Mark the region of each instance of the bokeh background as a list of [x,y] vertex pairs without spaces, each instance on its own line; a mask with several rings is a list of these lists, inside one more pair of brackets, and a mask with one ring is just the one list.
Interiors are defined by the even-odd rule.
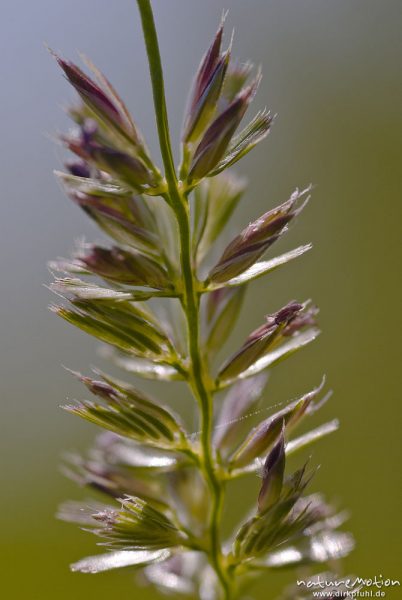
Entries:
[[[308,390],[325,374],[335,394],[316,422],[340,416],[342,429],[313,448],[313,463],[322,465],[313,485],[351,510],[350,528],[356,536],[357,548],[345,564],[345,571],[364,577],[382,575],[401,579],[401,416],[400,379],[401,245],[401,58],[402,3],[398,0],[202,0],[154,0],[154,6],[165,68],[171,127],[177,143],[189,83],[224,8],[229,9],[228,30],[235,26],[235,55],[264,65],[264,78],[255,105],[269,107],[280,115],[268,140],[240,164],[240,171],[248,176],[251,186],[236,216],[233,229],[285,199],[295,186],[316,185],[312,202],[277,251],[312,240],[314,251],[252,287],[231,347],[261,321],[263,314],[294,298],[313,298],[321,308],[320,322],[324,333],[315,344],[276,368],[267,388],[266,402],[276,403]],[[1,112],[1,197],[1,375],[2,403],[0,524],[3,574],[1,586],[3,598],[33,600],[158,598],[153,590],[135,587],[131,570],[95,576],[71,574],[67,564],[95,550],[94,539],[73,526],[57,522],[53,516],[59,501],[87,496],[58,472],[62,451],[87,448],[95,429],[60,411],[58,405],[82,392],[61,365],[86,371],[97,359],[95,343],[46,311],[52,294],[42,285],[50,280],[45,261],[67,254],[77,236],[100,237],[93,226],[62,194],[51,172],[61,164],[63,152],[50,138],[68,125],[62,107],[73,95],[44,46],[45,42],[72,59],[82,50],[111,78],[140,124],[155,155],[157,148],[148,74],[135,0],[35,0],[3,0],[0,28]],[[272,599],[291,576],[269,576],[254,587],[255,598]],[[243,501],[244,484],[231,493],[231,507]],[[188,411],[188,397],[165,396]],[[400,598],[400,589],[386,596]]]

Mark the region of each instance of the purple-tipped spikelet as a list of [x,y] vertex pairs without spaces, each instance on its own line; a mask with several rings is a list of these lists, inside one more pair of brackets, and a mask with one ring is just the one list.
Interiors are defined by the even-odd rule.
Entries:
[[[181,164],[176,172],[172,159],[157,39],[149,0],[137,0],[145,35],[163,165],[163,170],[155,164],[129,111],[109,81],[86,59],[91,77],[73,63],[56,56],[56,60],[81,101],[68,111],[77,129],[59,138],[71,155],[58,176],[70,199],[111,239],[111,244],[81,244],[70,259],[58,259],[50,264],[52,271],[62,272],[49,287],[64,301],[52,311],[103,343],[103,356],[128,372],[124,379],[177,380],[189,385],[199,411],[196,432],[190,431],[168,404],[144,393],[134,384],[97,371],[95,377],[74,373],[91,397],[62,407],[70,414],[77,415],[104,430],[86,456],[68,456],[63,469],[76,483],[100,494],[106,503],[65,503],[58,512],[61,519],[79,523],[100,538],[106,552],[77,561],[71,570],[92,573],[123,567],[143,568],[143,575],[161,591],[203,599],[236,599],[251,576],[276,568],[332,562],[348,553],[353,547],[352,537],[336,530],[344,520],[320,496],[304,494],[312,474],[305,465],[293,473],[288,473],[288,456],[338,428],[335,420],[295,437],[294,430],[309,419],[329,395],[321,397],[324,383],[287,404],[264,400],[269,371],[317,337],[317,308],[309,302],[291,302],[265,317],[265,321],[222,361],[220,354],[238,319],[247,287],[256,279],[302,255],[310,248],[308,244],[276,257],[262,258],[299,215],[306,204],[310,188],[294,192],[287,201],[267,210],[228,242],[224,229],[245,190],[245,181],[226,171],[266,137],[273,121],[267,110],[260,111],[239,133],[239,127],[257,91],[261,76],[249,63],[231,63],[232,43],[223,51],[223,20],[197,70],[184,120]],[[251,511],[228,539],[222,539],[221,522],[225,492],[234,478],[255,476],[259,471],[262,478],[259,493],[250,497]]]

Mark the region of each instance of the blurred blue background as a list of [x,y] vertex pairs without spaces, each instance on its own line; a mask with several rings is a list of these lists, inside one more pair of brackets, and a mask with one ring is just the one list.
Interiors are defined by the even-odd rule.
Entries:
[[[320,0],[153,0],[165,71],[171,127],[176,146],[189,85],[201,56],[216,29],[223,8],[229,9],[227,31],[235,27],[234,55],[263,64],[264,77],[254,108],[266,106],[279,115],[269,139],[240,164],[239,170],[247,175],[251,184],[234,221],[238,227],[286,198],[294,187],[315,183],[313,201],[277,251],[312,240],[314,251],[251,288],[237,333],[230,342],[234,345],[269,312],[293,298],[312,298],[321,308],[320,323],[324,333],[316,343],[276,369],[268,386],[266,402],[276,403],[308,390],[326,374],[334,395],[317,422],[340,416],[341,430],[313,448],[313,463],[322,465],[313,486],[352,511],[349,526],[357,538],[357,549],[346,562],[345,570],[366,578],[377,574],[400,579],[401,436],[400,429],[401,242],[401,58],[402,1],[398,0],[340,0],[331,3]],[[85,371],[97,360],[95,343],[51,315],[46,308],[52,297],[43,284],[49,281],[46,260],[67,254],[78,236],[100,237],[84,215],[64,197],[51,172],[62,164],[63,152],[51,139],[68,125],[62,106],[74,97],[43,44],[76,61],[78,51],[84,52],[107,74],[128,104],[156,157],[158,155],[146,59],[134,0],[58,0],[3,0],[1,24],[1,187],[2,203],[0,267],[2,292],[0,307],[1,331],[2,437],[1,547],[4,552],[2,586],[4,598],[53,599],[157,598],[155,591],[135,588],[133,575],[129,570],[93,577],[69,573],[67,564],[95,550],[94,539],[73,526],[57,522],[53,516],[58,503],[67,498],[84,498],[87,494],[62,477],[58,468],[62,451],[87,448],[95,430],[59,410],[58,405],[82,392],[61,365]],[[255,588],[255,598],[273,599],[284,581],[294,581],[294,575],[265,578]],[[398,589],[386,597],[400,597]]]

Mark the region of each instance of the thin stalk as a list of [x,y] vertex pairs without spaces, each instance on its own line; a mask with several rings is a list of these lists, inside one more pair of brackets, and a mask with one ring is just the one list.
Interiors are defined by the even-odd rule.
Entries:
[[213,417],[210,378],[207,368],[202,358],[200,343],[199,296],[197,289],[197,281],[194,275],[192,262],[190,218],[187,199],[181,189],[177,178],[170,141],[162,67],[156,30],[150,0],[137,0],[141,18],[150,71],[158,134],[168,191],[169,202],[175,213],[179,229],[181,274],[183,290],[182,303],[187,323],[190,364],[189,383],[200,407],[201,419],[201,436],[202,458],[201,467],[210,489],[212,501],[208,533],[210,540],[209,559],[220,581],[226,600],[231,599],[231,585],[224,566],[220,539],[219,526],[223,500],[224,485],[217,473],[211,443],[212,417]]

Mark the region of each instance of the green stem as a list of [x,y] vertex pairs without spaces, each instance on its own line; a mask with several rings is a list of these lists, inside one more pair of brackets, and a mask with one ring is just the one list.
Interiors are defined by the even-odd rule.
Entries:
[[224,566],[220,539],[219,526],[223,500],[224,484],[218,476],[212,450],[211,437],[213,412],[210,379],[208,371],[203,361],[200,348],[199,297],[197,282],[193,269],[191,249],[191,237],[190,218],[187,199],[178,182],[172,154],[169,132],[162,67],[156,30],[150,0],[137,0],[141,18],[149,64],[159,141],[168,190],[169,201],[175,213],[179,229],[181,274],[183,287],[183,296],[182,303],[186,318],[188,331],[189,354],[191,363],[190,370],[190,385],[200,407],[201,417],[201,435],[202,457],[201,467],[211,492],[211,508],[209,526],[209,535],[210,541],[209,558],[220,582],[226,600],[231,599],[231,586]]

